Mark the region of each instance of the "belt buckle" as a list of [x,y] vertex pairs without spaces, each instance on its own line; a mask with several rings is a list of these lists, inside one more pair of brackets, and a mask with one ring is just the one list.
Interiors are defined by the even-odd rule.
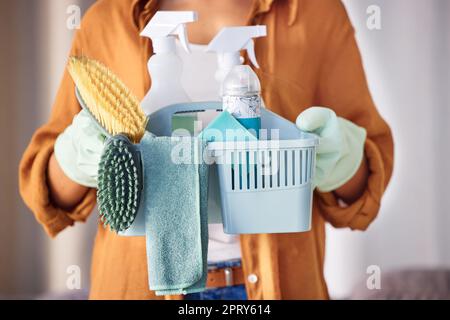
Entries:
[[207,269],[208,273],[210,271],[214,271],[218,270],[218,267],[214,265],[208,265]]
[[233,273],[233,269],[229,267],[225,268],[224,267],[225,281],[226,287],[228,287],[233,286],[234,280]]

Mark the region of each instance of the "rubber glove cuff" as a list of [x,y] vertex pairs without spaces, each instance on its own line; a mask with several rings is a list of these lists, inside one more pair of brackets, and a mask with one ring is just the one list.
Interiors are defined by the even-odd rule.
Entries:
[[75,116],[71,125],[62,133],[58,137],[55,142],[54,151],[55,157],[63,172],[73,181],[83,186],[97,188],[98,166],[106,137],[99,129],[95,122],[91,118],[89,114],[84,109]]
[[300,114],[297,119],[296,123],[299,129],[317,134],[320,138],[320,143],[317,149],[316,160],[316,170],[313,182],[320,192],[330,192],[340,187],[350,180],[355,174],[360,166],[364,156],[364,145],[366,138],[366,130],[345,119],[336,116],[335,112],[328,108],[320,107],[311,107]]

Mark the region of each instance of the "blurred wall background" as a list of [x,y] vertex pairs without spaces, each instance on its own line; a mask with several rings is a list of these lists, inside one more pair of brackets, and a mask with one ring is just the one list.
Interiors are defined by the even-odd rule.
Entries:
[[[328,228],[326,267],[326,275],[332,297],[347,297],[356,283],[367,278],[366,270],[369,265],[378,265],[383,272],[402,268],[419,267],[447,267],[450,263],[450,236],[447,231],[450,225],[449,209],[450,199],[445,192],[450,176],[450,165],[445,162],[450,152],[447,141],[450,136],[448,125],[450,95],[449,84],[450,2],[445,0],[343,0],[355,27],[373,97],[380,111],[392,127],[396,144],[396,160],[394,176],[387,193],[378,220],[364,233]],[[17,183],[17,169],[20,158],[32,134],[47,118],[63,71],[73,32],[66,25],[68,5],[79,5],[83,13],[93,0],[0,0],[0,62],[0,133],[5,144],[0,161],[0,297],[31,297],[47,292],[66,292],[67,268],[73,264],[81,268],[83,290],[88,288],[91,248],[96,226],[95,213],[86,224],[67,229],[54,240],[49,240],[20,199]],[[369,5],[378,5],[381,10],[381,30],[369,30],[366,25],[368,15],[366,11]]]
[[69,228],[54,240],[48,238],[23,203],[18,192],[18,165],[22,154],[35,130],[45,122],[48,117],[63,71],[74,30],[67,28],[66,22],[68,18],[67,9],[69,5],[78,5],[83,13],[94,0],[0,0],[0,97],[0,133],[6,144],[1,154],[0,161],[1,178],[0,185],[0,296],[25,297],[35,296],[48,291],[66,291],[67,268],[72,265],[81,267],[82,287],[88,288],[89,267],[92,243],[96,227],[96,221],[94,213],[87,224]]
[[[330,292],[335,297],[347,297],[357,282],[365,280],[367,267],[373,265],[380,267],[382,275],[389,271],[410,268],[444,268],[450,266],[450,238],[447,230],[450,226],[448,186],[450,168],[447,159],[450,151],[448,122],[450,114],[450,62],[450,2],[442,0],[343,0],[354,26],[372,95],[379,110],[391,126],[395,142],[395,161],[394,174],[382,204],[382,208],[377,219],[365,233],[328,228],[326,272]],[[366,23],[369,16],[366,11],[370,5],[378,5],[381,15],[381,30],[369,30]]]

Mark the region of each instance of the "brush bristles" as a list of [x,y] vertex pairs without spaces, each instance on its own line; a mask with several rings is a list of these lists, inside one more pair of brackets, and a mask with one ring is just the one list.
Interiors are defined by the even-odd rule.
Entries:
[[105,226],[109,225],[112,231],[119,232],[127,230],[135,220],[139,206],[142,177],[140,175],[141,170],[139,158],[136,150],[128,139],[120,136],[114,136],[106,145],[101,158],[99,165],[97,198],[101,220]]
[[121,134],[126,134],[133,143],[138,143],[144,134],[146,123],[146,117],[142,110],[138,100],[118,77],[109,69],[104,65],[97,61],[84,57],[71,57],[69,61],[68,69],[76,85],[81,96],[90,112],[108,133],[112,135]]

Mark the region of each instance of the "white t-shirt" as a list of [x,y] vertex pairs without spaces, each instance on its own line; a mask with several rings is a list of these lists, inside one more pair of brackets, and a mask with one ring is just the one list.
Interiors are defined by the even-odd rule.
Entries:
[[[177,52],[183,62],[183,74],[181,80],[183,86],[186,92],[192,101],[219,101],[219,84],[215,79],[214,75],[217,68],[217,55],[214,53],[206,52],[206,45],[202,45],[190,44],[191,53],[186,53],[177,40]],[[217,262],[241,258],[241,253],[239,239],[238,235],[229,235],[224,233],[222,224],[210,224],[208,228],[209,233],[208,262]],[[208,119],[202,118],[203,121]],[[207,125],[203,123],[203,126]]]

